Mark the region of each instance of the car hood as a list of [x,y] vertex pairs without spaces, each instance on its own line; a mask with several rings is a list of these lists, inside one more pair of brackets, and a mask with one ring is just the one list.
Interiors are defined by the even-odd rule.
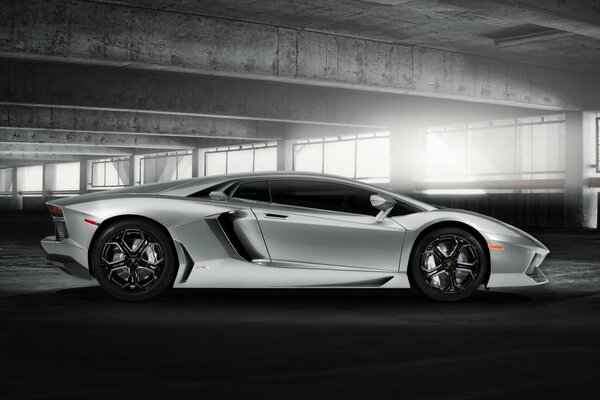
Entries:
[[450,211],[456,213],[475,216],[500,225],[518,235],[524,236],[540,247],[546,248],[544,245],[531,235],[524,231],[500,220],[494,218],[489,216],[466,210],[456,209],[443,209],[443,211]]

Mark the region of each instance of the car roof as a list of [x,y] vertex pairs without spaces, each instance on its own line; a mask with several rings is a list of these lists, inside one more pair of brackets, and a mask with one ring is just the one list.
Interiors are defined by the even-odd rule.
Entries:
[[269,180],[270,179],[308,179],[334,182],[361,187],[388,195],[405,202],[426,210],[431,210],[436,209],[436,207],[409,197],[398,194],[382,188],[344,177],[335,175],[311,172],[289,171],[277,171],[273,172],[265,172],[239,173],[196,178],[190,179],[180,185],[165,190],[159,193],[163,195],[185,197],[225,182],[261,179]]

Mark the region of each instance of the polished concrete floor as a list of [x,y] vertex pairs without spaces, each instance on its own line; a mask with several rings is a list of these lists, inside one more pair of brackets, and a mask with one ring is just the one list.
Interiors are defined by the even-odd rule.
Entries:
[[532,232],[553,251],[543,266],[552,283],[540,288],[478,292],[471,300],[456,304],[436,304],[410,291],[334,290],[176,290],[150,302],[134,304],[110,300],[98,287],[71,277],[46,264],[38,240],[53,230],[48,218],[42,214],[1,213],[0,224],[0,399],[76,398],[93,399],[165,398],[172,399],[250,397],[285,399],[328,398],[374,398],[428,399],[585,398],[597,390],[600,377],[600,234],[593,231],[545,230]]

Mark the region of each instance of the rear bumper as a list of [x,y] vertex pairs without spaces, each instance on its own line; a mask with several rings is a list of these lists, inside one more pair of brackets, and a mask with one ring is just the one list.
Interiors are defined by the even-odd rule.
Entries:
[[49,236],[41,240],[41,245],[47,254],[47,261],[55,265],[68,274],[84,279],[91,279],[91,275],[87,265],[87,251],[71,239],[57,240],[55,236]]

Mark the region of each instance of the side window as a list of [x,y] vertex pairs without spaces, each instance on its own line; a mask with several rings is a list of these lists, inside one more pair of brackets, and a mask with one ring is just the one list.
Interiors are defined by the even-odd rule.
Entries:
[[270,202],[269,188],[267,182],[268,181],[256,181],[254,182],[242,183],[237,189],[234,193],[232,197],[240,199],[265,202]]
[[370,196],[376,192],[353,186],[323,181],[299,180],[274,180],[269,182],[272,199],[274,203],[342,212],[375,216],[379,211],[371,206]]

